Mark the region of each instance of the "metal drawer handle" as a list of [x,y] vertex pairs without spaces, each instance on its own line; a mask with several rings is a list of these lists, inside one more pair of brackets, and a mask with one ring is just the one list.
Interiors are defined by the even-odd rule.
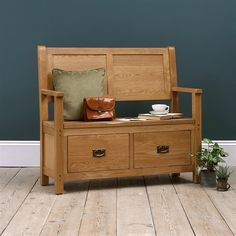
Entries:
[[169,145],[158,145],[157,148],[157,153],[166,154],[164,153],[169,153]]
[[104,156],[105,156],[106,152],[106,149],[102,148],[98,148],[100,149],[94,149],[92,150],[93,154],[93,157],[100,158]]

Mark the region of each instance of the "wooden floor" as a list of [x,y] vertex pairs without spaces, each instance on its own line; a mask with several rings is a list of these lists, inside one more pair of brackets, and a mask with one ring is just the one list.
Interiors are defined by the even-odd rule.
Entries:
[[170,235],[179,235],[183,236],[194,235],[203,236],[207,235],[218,236],[236,235],[236,167],[230,179],[231,189],[227,192],[219,192],[211,188],[203,188],[192,183],[190,174],[181,174],[180,178],[172,180],[166,175],[149,177],[123,178],[95,181],[87,181],[67,183],[65,187],[66,191],[64,195],[55,195],[53,191],[53,184],[42,188],[39,184],[39,168],[0,168],[0,235],[8,236],[27,235],[40,235],[49,236],[58,235],[67,236],[81,235],[85,236],[96,235],[117,235],[121,236],[132,235],[159,235],[163,236]]

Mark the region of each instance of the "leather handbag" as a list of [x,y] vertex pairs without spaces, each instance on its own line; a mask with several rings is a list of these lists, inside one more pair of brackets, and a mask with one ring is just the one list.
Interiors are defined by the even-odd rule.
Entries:
[[115,119],[115,99],[110,97],[86,97],[88,98],[84,98],[84,104],[83,102],[84,108],[84,120],[87,121],[92,121],[107,120],[111,120]]

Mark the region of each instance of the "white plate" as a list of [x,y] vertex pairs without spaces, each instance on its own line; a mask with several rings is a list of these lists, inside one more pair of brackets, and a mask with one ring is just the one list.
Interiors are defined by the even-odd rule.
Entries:
[[168,114],[168,111],[161,112],[155,111],[151,111],[148,113],[155,115],[164,115]]

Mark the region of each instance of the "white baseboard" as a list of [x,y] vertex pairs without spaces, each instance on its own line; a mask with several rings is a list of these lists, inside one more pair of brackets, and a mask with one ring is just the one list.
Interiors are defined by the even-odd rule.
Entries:
[[[40,145],[39,141],[0,141],[0,167],[38,167],[40,162]],[[225,149],[225,151],[229,153],[229,157],[226,158],[226,163],[230,166],[236,166],[236,140],[232,140],[234,141],[215,141],[219,143],[219,145]]]
[[38,167],[40,164],[40,142],[38,141],[0,141],[0,168],[1,166],[8,167]]

